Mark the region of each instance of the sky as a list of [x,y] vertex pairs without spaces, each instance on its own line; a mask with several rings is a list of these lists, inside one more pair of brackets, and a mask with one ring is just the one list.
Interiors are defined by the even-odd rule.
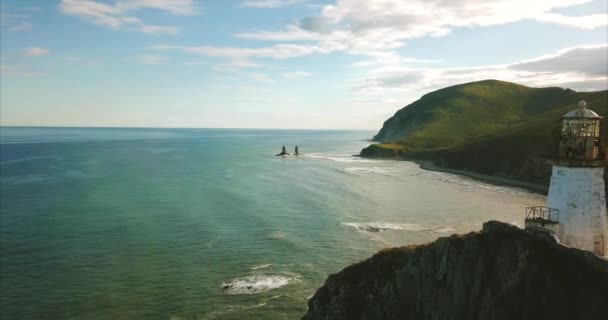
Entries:
[[488,79],[509,81],[535,87],[559,86],[580,91],[608,89],[608,0],[258,0],[0,0],[0,126],[69,126],[122,127],[377,129],[396,111],[431,91],[459,83]]

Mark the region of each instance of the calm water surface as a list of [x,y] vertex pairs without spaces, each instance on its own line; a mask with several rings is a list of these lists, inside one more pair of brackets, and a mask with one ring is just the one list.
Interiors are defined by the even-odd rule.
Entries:
[[[493,186],[454,175],[420,170],[415,163],[361,159],[351,156],[367,145],[374,132],[261,130],[170,129],[0,128],[0,319],[296,319],[305,313],[307,300],[329,275],[374,253],[381,248],[430,241],[440,236],[479,229],[483,221],[495,219],[521,225],[524,206],[543,204],[545,198],[517,189]],[[283,145],[292,150],[297,143],[304,157],[274,157]]]

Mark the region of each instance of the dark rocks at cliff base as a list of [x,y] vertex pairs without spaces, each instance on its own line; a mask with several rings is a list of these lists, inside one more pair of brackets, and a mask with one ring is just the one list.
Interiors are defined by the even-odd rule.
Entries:
[[373,144],[361,150],[360,155],[361,157],[372,158],[397,158],[401,157],[405,155],[402,149],[396,145],[377,144]]
[[439,239],[429,244],[382,250],[368,260],[352,265],[329,277],[308,303],[309,311],[302,319],[434,319],[492,319],[496,320],[531,319],[608,319],[608,262],[587,252],[562,246],[549,236],[529,232],[508,224],[492,221],[484,224],[483,231]]

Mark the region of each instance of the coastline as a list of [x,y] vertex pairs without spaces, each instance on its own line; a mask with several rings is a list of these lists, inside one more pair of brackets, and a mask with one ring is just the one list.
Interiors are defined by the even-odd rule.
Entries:
[[538,194],[547,195],[548,191],[548,187],[543,185],[533,183],[524,181],[481,174],[470,171],[445,168],[435,165],[432,161],[428,160],[406,159],[402,159],[404,160],[413,162],[419,164],[421,168],[425,170],[449,173],[455,174],[467,177],[475,180],[500,186],[517,187]]
[[356,157],[380,160],[407,161],[415,163],[419,165],[421,169],[432,171],[448,173],[460,175],[474,180],[499,186],[513,187],[520,188],[533,193],[544,195],[548,195],[548,186],[525,181],[509,178],[499,177],[478,173],[471,171],[447,168],[436,165],[430,160],[426,160],[403,157],[397,157],[389,158],[377,157],[361,156],[361,154],[355,155]]

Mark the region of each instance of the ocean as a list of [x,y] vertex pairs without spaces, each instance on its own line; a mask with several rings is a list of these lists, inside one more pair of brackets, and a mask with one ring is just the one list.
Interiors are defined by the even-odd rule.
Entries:
[[[1,127],[0,136],[0,319],[297,319],[307,311],[307,301],[328,276],[387,247],[429,242],[441,236],[478,230],[484,221],[495,219],[522,226],[525,206],[543,205],[545,197],[518,189],[487,184],[452,174],[422,170],[413,162],[362,159],[354,156],[366,145],[375,132],[357,131],[196,129],[36,128]],[[276,157],[284,144],[290,153],[297,144],[303,156]]]

